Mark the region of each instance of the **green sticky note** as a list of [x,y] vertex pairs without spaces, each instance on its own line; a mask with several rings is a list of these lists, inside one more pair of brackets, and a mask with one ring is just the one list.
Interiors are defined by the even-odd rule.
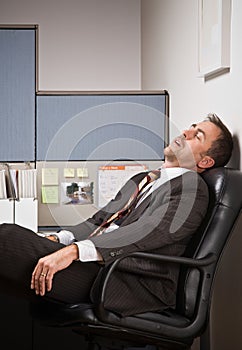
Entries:
[[59,202],[59,187],[57,186],[42,186],[42,203],[45,204],[58,204]]

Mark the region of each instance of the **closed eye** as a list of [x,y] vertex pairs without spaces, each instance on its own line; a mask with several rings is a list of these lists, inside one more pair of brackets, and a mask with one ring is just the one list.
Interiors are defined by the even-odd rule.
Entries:
[[199,128],[198,129],[197,126],[197,124],[192,124],[190,128],[191,129],[196,129],[197,128],[197,129],[196,132],[195,136],[199,141],[203,141],[205,138],[205,134],[203,130]]

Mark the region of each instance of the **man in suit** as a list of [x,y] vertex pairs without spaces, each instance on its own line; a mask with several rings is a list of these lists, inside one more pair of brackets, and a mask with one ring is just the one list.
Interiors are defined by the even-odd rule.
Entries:
[[[205,120],[191,126],[175,139],[164,150],[165,160],[158,172],[150,172],[148,177],[150,181],[144,189],[127,209],[127,203],[148,174],[146,172],[135,175],[126,183],[113,200],[87,220],[75,226],[66,228],[46,238],[40,237],[29,230],[16,225],[4,224],[0,226],[0,288],[16,295],[27,297],[32,300],[46,299],[64,303],[73,303],[93,301],[98,293],[98,282],[102,270],[118,258],[125,257],[132,252],[145,251],[159,254],[182,255],[190,239],[201,223],[207,209],[208,201],[208,191],[205,183],[199,174],[212,167],[223,166],[228,162],[232,151],[232,138],[230,132],[216,115],[210,113]],[[176,288],[179,270],[177,266],[127,257],[122,262],[110,281],[108,290],[107,301],[105,307],[123,315],[133,314],[148,311],[158,310],[175,305]]]

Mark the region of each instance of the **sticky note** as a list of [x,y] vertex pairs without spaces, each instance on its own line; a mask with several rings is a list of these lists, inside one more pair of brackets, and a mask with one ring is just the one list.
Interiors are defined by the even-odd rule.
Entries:
[[88,168],[83,168],[85,167],[81,168],[78,168],[77,171],[77,176],[80,177],[88,177],[89,176],[88,173]]
[[64,177],[74,178],[73,177],[75,176],[75,169],[73,168],[64,168]]
[[42,185],[58,185],[58,168],[42,168]]
[[59,202],[59,187],[57,186],[42,186],[41,193],[42,191],[42,203],[45,204],[58,204]]

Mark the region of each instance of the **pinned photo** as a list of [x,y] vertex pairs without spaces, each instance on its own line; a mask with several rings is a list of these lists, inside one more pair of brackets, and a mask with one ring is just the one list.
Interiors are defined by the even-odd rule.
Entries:
[[93,202],[93,182],[65,182],[61,184],[61,202],[64,204],[72,204],[77,205],[88,204],[92,204]]

